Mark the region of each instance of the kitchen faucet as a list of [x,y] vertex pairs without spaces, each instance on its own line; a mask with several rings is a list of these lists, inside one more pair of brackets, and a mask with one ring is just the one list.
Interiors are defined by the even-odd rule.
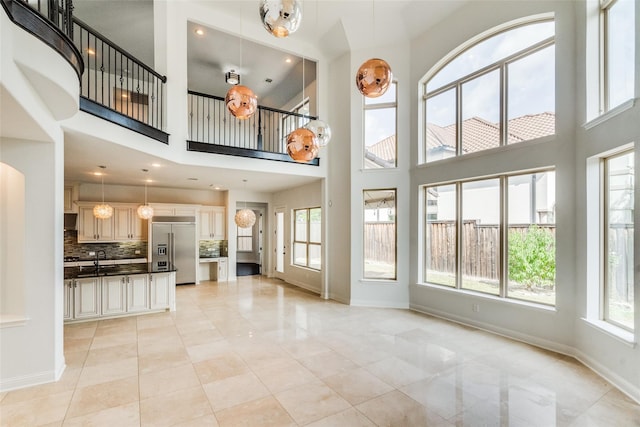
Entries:
[[99,262],[99,256],[101,252],[103,255],[103,259],[106,260],[106,252],[103,250],[99,250],[95,252],[96,257],[94,263],[95,267],[98,268],[100,267]]

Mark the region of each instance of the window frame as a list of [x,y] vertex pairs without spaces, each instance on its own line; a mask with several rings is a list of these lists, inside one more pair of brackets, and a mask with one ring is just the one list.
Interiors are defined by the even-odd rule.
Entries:
[[[391,102],[374,102],[376,98],[367,98],[363,94],[362,98],[363,108],[363,125],[362,142],[363,140],[362,149],[363,149],[362,156],[362,169],[367,171],[374,170],[381,170],[398,169],[398,141],[397,137],[398,127],[398,84],[397,80],[393,80],[387,91],[393,90],[395,94],[394,97],[395,101]],[[394,123],[396,143],[395,146],[394,165],[389,167],[384,166],[379,168],[366,168],[366,155],[367,151],[366,138],[366,115],[367,111],[376,110],[388,109],[393,107],[394,111]],[[368,99],[371,100],[370,103],[366,103]]]
[[[466,83],[499,69],[499,100],[500,104],[499,113],[499,146],[494,148],[507,146],[509,133],[508,128],[508,66],[512,63],[541,51],[551,46],[555,46],[556,35],[551,36],[481,68],[447,83],[430,91],[426,88],[430,81],[452,61],[470,49],[493,37],[517,28],[545,22],[555,22],[555,17],[545,17],[531,20],[504,28],[499,31],[490,33],[461,50],[457,52],[440,65],[422,83],[423,89],[421,115],[423,129],[419,164],[430,164],[428,153],[427,134],[428,136],[427,100],[453,89],[455,98],[455,121],[456,133],[455,140],[456,144],[454,157],[459,157],[465,155],[462,151],[462,126],[463,122],[462,115],[462,86]],[[470,154],[489,150],[481,150],[468,153]],[[444,159],[438,159],[433,162]]]
[[[254,239],[253,230],[253,226],[245,228],[236,225],[236,237],[237,251],[244,253],[253,253],[253,237]],[[240,243],[241,239],[244,240],[249,240],[250,244],[250,249],[240,249],[241,247]],[[250,230],[248,234],[241,234],[247,232],[242,232],[239,230]]]
[[[610,318],[609,289],[610,285],[609,280],[609,225],[610,213],[609,207],[610,197],[609,161],[629,154],[635,154],[634,148],[632,147],[610,153],[604,156],[600,157],[601,193],[600,199],[601,203],[601,215],[602,219],[600,224],[601,230],[600,232],[601,240],[600,244],[602,273],[600,276],[599,293],[599,319],[615,327],[634,334],[635,329]],[[635,223],[634,230],[631,234],[635,240]],[[633,191],[635,192],[635,181],[633,181],[634,185]],[[635,211],[635,200],[633,207]],[[634,313],[636,308],[634,303]],[[635,267],[633,270],[635,276]]]
[[[319,205],[315,207],[303,208],[297,208],[292,210],[292,220],[293,224],[292,229],[292,239],[291,264],[298,267],[308,268],[317,271],[322,271],[322,237],[319,242],[311,241],[311,211],[316,209],[320,211],[320,216],[322,219],[322,209]],[[296,220],[297,216],[297,212],[306,211],[306,240],[297,240],[297,230],[298,224]],[[317,268],[310,265],[310,246],[318,246],[321,259],[320,257],[320,268]],[[301,264],[296,262],[295,251],[296,244],[304,244],[306,256],[305,255],[306,264]],[[322,227],[322,220],[320,223],[320,227]],[[322,236],[322,232],[320,232],[320,236]]]
[[[422,212],[421,217],[423,232],[420,240],[422,245],[422,268],[420,272],[420,284],[426,286],[432,286],[459,292],[466,292],[491,298],[498,298],[505,301],[518,302],[552,308],[556,307],[557,288],[555,289],[554,304],[509,296],[509,270],[508,259],[509,246],[508,242],[509,218],[508,212],[509,204],[509,178],[525,175],[541,174],[550,172],[557,173],[555,167],[546,167],[485,176],[427,184],[421,185]],[[498,263],[497,267],[499,284],[498,294],[491,293],[463,288],[462,256],[463,246],[462,226],[463,222],[463,184],[499,179],[499,198],[500,202],[499,211],[500,220],[498,235],[500,246],[498,250]],[[455,285],[451,286],[427,281],[427,268],[429,264],[428,233],[430,219],[428,217],[429,198],[427,194],[429,188],[453,185],[455,189],[455,264]],[[557,274],[554,284],[554,289],[557,285]],[[553,239],[557,244],[557,234]],[[557,251],[556,253],[556,266],[557,264]]]
[[[362,279],[368,281],[381,281],[394,282],[398,280],[398,217],[397,213],[398,199],[398,188],[369,188],[362,190],[362,218],[363,222],[362,235]],[[365,254],[366,238],[366,224],[372,222],[366,220],[366,193],[376,191],[394,191],[394,221],[375,221],[375,223],[393,223],[394,227],[394,246],[393,250],[394,260],[394,268],[393,277],[370,277],[366,275],[365,263],[367,259]]]

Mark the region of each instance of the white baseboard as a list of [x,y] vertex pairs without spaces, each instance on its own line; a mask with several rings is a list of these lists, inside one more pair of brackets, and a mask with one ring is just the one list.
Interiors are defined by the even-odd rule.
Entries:
[[607,380],[630,398],[639,404],[640,404],[640,388],[631,383],[626,379],[617,374],[593,359],[578,349],[574,349],[573,357]]
[[306,283],[295,280],[290,280],[288,279],[284,282],[291,284],[309,291],[319,295],[321,295],[321,290],[315,288]]
[[351,305],[354,306],[363,307],[382,308],[405,309],[410,309],[409,303],[403,302],[391,302],[384,301],[386,302],[375,300],[362,300],[358,299],[356,300],[351,300]]
[[[23,376],[19,376],[2,380],[0,383],[0,392],[4,392],[53,382],[57,381],[62,373],[51,370]],[[64,371],[63,367],[62,371]]]

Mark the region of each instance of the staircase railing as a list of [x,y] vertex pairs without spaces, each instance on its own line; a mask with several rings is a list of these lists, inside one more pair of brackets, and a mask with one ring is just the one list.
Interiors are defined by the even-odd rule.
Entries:
[[[243,120],[237,119],[230,114],[226,107],[224,98],[188,90],[188,109],[189,149],[199,151],[284,161],[292,161],[287,154],[286,141],[288,134],[316,117],[263,106],[259,106],[255,114],[250,118]],[[309,164],[318,165],[317,159]]]

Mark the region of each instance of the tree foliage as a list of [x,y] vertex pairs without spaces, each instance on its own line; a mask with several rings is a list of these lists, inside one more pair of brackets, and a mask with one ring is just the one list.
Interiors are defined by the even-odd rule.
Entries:
[[533,287],[544,287],[553,288],[555,281],[555,239],[551,232],[536,225],[532,225],[528,230],[523,233],[516,230],[509,230],[508,245],[508,258],[509,280],[517,282],[524,285],[529,289]]

